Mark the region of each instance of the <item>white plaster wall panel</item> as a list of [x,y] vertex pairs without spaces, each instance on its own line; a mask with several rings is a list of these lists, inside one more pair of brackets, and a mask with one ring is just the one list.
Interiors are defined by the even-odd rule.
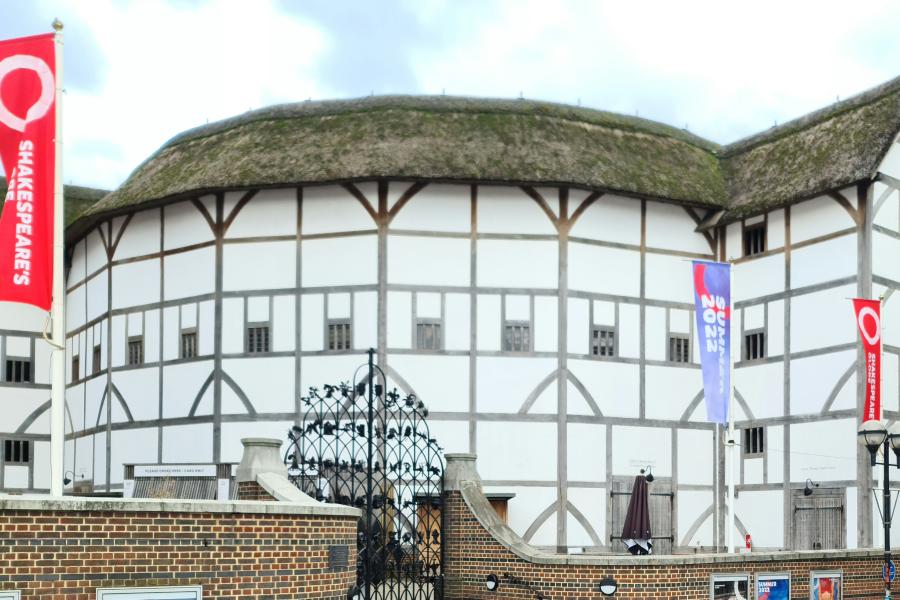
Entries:
[[589,300],[578,298],[568,298],[567,338],[568,352],[570,353],[586,355],[590,353],[590,338],[591,334],[590,313]]
[[393,229],[422,230],[448,232],[469,232],[471,228],[471,195],[470,186],[462,185],[429,184],[415,195],[396,215],[389,226]]
[[92,466],[92,476],[95,487],[100,486],[105,486],[107,481],[106,472],[106,464],[107,460],[106,453],[106,433],[102,432],[94,435],[95,443],[94,462]]
[[[85,239],[87,244],[86,257],[87,274],[90,275],[107,264],[107,258],[105,246],[98,227],[92,230],[87,235]],[[103,224],[104,237],[107,231],[105,224]]]
[[646,297],[672,301],[693,302],[693,282],[690,262],[682,257],[649,253],[646,257]]
[[[65,394],[67,415],[66,422],[66,427],[70,427],[70,419],[76,430],[80,430],[85,428],[84,408],[85,408],[84,398],[85,390],[85,384],[81,383],[71,387],[67,387]],[[9,426],[4,429],[13,430],[18,429],[18,424],[14,423],[10,419]]]
[[682,310],[678,309],[669,309],[669,328],[671,332],[687,334],[691,334],[691,319],[694,315],[693,311]]
[[567,378],[566,385],[567,391],[566,413],[570,415],[574,415],[591,416],[596,414],[593,408],[589,402],[593,397],[591,390],[587,390],[587,394],[583,394],[572,380]]
[[[239,394],[240,388],[231,385],[225,382],[222,387],[221,394],[220,409],[222,414],[231,415],[248,415],[251,411]],[[201,402],[203,409],[203,413],[199,409],[197,414],[212,414],[214,410],[214,394],[208,391]],[[253,402],[250,402],[251,407]]]
[[269,309],[269,296],[255,296],[247,298],[247,322],[265,322],[269,321],[271,317]]
[[732,297],[737,302],[784,291],[784,256],[779,254],[750,259],[745,262],[735,265],[734,269]]
[[657,366],[646,366],[646,417],[652,419],[658,419],[679,420],[702,387],[702,375],[700,369],[692,369]]
[[[607,502],[606,491],[602,489],[580,488],[570,488],[568,490],[568,500],[584,517],[599,538],[601,542],[608,543],[605,527],[605,520]],[[594,546],[594,542],[573,515],[570,512],[567,516],[567,546]]]
[[180,306],[180,312],[181,328],[191,328],[197,326],[197,319],[198,305],[193,303],[188,303]]
[[296,242],[291,241],[226,244],[223,250],[223,290],[276,289],[295,287],[296,255]]
[[783,416],[783,383],[784,367],[782,362],[758,364],[735,369],[734,376],[736,389],[741,394],[756,419]]
[[769,212],[767,215],[768,221],[766,232],[766,250],[772,250],[779,249],[784,247],[785,233],[785,213],[784,209],[778,209]]
[[[51,369],[52,347],[41,339],[35,339],[33,377],[35,383],[49,385],[51,382]],[[71,357],[64,358],[64,367],[71,371]]]
[[477,301],[477,342],[478,350],[483,351],[499,351],[501,348],[501,308],[500,304],[501,298],[499,295],[479,295]]
[[900,228],[900,200],[900,193],[895,189],[876,182],[873,196],[876,203],[876,207],[877,211],[873,218],[873,224],[884,227],[892,231],[898,231]]
[[[50,414],[48,410],[44,410],[39,412],[37,417],[34,420],[23,432],[27,434],[44,435],[49,434],[50,428],[50,419],[49,421]],[[46,401],[46,396],[41,400]]]
[[613,417],[637,417],[639,413],[639,398],[640,374],[638,365],[594,360],[573,360],[568,360],[568,368],[592,395],[594,400],[604,416]]
[[[199,202],[203,205],[211,216],[215,218],[217,198],[212,194],[207,195],[199,198]],[[237,201],[239,192],[229,192],[224,195],[223,207],[223,211],[227,214],[228,209]]]
[[612,427],[613,447],[612,474],[633,476],[642,468],[648,465],[652,468],[654,475],[658,477],[671,477],[671,430],[663,428],[620,426]]
[[165,426],[162,432],[162,462],[167,463],[192,462],[203,463],[212,461],[212,443],[213,429],[212,423]]
[[766,341],[768,349],[768,356],[777,356],[784,353],[784,300],[776,300],[778,301],[769,302],[767,310],[768,314],[768,327],[766,333]]
[[640,329],[640,308],[638,304],[619,303],[619,332],[617,332],[617,343],[620,356],[626,358],[638,358],[640,354],[640,337],[639,333]]
[[4,484],[6,488],[13,489],[25,489],[29,487],[29,477],[28,479],[29,468],[25,466],[6,465],[4,468]]
[[353,328],[354,348],[363,349],[373,348],[377,346],[377,292],[360,292],[354,294],[354,317]]
[[328,294],[327,313],[328,319],[343,319],[351,317],[351,293],[335,293],[333,294]]
[[607,326],[611,327],[615,326],[615,313],[616,305],[614,302],[610,302],[595,300],[593,303],[593,324],[596,325]]
[[[67,294],[66,299],[66,330],[70,331],[82,326],[85,322],[86,306],[86,286],[79,286]],[[0,303],[0,313],[5,312],[5,303]]]
[[[618,243],[631,244],[636,246],[640,244],[641,216],[640,201],[635,199],[622,197],[611,194],[604,194],[590,205],[582,214],[570,231],[570,236]],[[572,206],[570,201],[570,214],[576,210],[577,206]]]
[[873,261],[873,274],[888,278],[896,282],[900,282],[900,250],[900,240],[885,235],[876,231],[873,234],[873,247],[872,251]]
[[[33,480],[33,487],[37,489],[44,489],[49,490],[50,486],[50,452],[49,443],[45,442],[35,441],[33,444],[34,467]],[[68,448],[72,447],[71,442],[66,445],[68,451],[71,452]]]
[[31,357],[31,338],[19,336],[9,335],[5,336],[6,344],[6,352],[7,356],[24,357]]
[[228,230],[226,236],[232,238],[249,237],[267,235],[295,235],[297,227],[297,192],[293,189],[259,190],[236,216]]
[[[304,356],[301,361],[301,382],[299,394],[306,397],[310,387],[315,387],[321,390],[326,383],[335,385],[347,381],[352,382],[354,374],[359,366],[364,364],[367,360],[367,356],[362,353],[357,354],[320,356]],[[388,389],[395,386],[400,387],[395,383],[389,382]]]
[[765,428],[765,443],[767,455],[766,458],[767,463],[766,466],[768,474],[768,483],[782,483],[784,470],[783,468],[784,452],[784,427],[772,425]]
[[[780,549],[784,547],[783,519],[779,517],[783,511],[783,490],[757,490],[753,491],[742,491],[738,496],[735,503],[735,515],[743,524],[752,538],[753,545],[758,548]],[[735,536],[736,541],[741,539]]]
[[[212,241],[213,234],[205,218],[191,201],[184,201],[169,205],[164,208],[164,245],[166,250]],[[211,210],[209,215],[215,220],[215,210]]]
[[756,305],[748,306],[741,311],[743,330],[749,330],[758,329],[764,327],[765,323],[765,308],[764,304],[758,304]]
[[[845,506],[846,514],[845,523],[857,523],[858,516],[857,513],[858,509],[857,502],[857,489],[854,485],[845,489]],[[857,527],[849,526],[845,530],[847,548],[853,549],[858,547]],[[872,506],[871,511],[873,519],[871,529],[876,537],[881,523],[874,523],[874,519],[878,518],[877,507]]]
[[295,300],[294,296],[283,295],[273,297],[273,334],[272,339],[274,351],[293,351],[295,348]]
[[159,323],[159,317],[160,313],[158,309],[149,310],[144,313],[144,342],[145,362],[158,362],[160,354]]
[[856,297],[856,286],[852,284],[815,293],[799,295],[791,299],[791,352],[795,352],[841,344],[854,342],[856,338],[856,327],[849,298]]
[[[0,394],[8,400],[3,407],[3,420],[2,431],[16,431],[28,417],[42,406],[49,398],[50,392],[46,389],[20,388],[10,387],[0,387]],[[37,433],[49,433],[49,428]]]
[[295,410],[294,378],[294,357],[267,357],[262,359],[255,358],[223,360],[223,369],[243,391],[258,413],[291,412]]
[[[555,227],[536,201],[519,188],[510,187],[480,186],[478,190],[477,213],[477,227],[479,233],[536,234],[556,234]],[[558,193],[554,190],[550,195],[543,194],[546,201],[556,200]]]
[[558,362],[554,359],[517,357],[479,357],[477,364],[477,412],[496,413],[516,413],[539,383],[556,370]]
[[764,458],[749,458],[747,459],[737,459],[742,461],[743,474],[741,476],[741,483],[748,485],[760,484],[764,483]]
[[244,342],[245,329],[244,318],[244,298],[225,298],[222,302],[222,349],[223,353],[241,353],[245,351]]
[[553,480],[556,476],[556,451],[557,435],[555,423],[483,422],[479,423],[477,432],[478,464],[479,473],[483,479],[494,480]]
[[[648,360],[667,360],[668,333],[666,330],[666,309],[658,307],[653,307],[649,306],[645,308],[645,355]],[[634,330],[623,330],[622,337],[626,335],[633,335],[639,338],[639,329]]]
[[366,284],[376,283],[377,275],[377,238],[372,234],[339,238],[305,240],[302,244],[302,286],[307,287]]
[[678,484],[697,485],[713,485],[714,461],[714,436],[712,431],[680,429],[677,438],[678,462]]
[[323,349],[323,343],[324,331],[323,327],[324,319],[324,295],[320,294],[307,294],[302,296],[301,317],[301,350],[306,351],[317,351]]
[[452,351],[469,350],[470,346],[470,295],[449,293],[445,297],[445,319],[444,344],[445,350]]
[[[484,492],[488,493],[495,492],[516,494],[508,503],[508,525],[520,536],[526,532],[541,512],[557,500],[557,492],[555,487],[484,486]],[[552,531],[542,528],[548,533],[537,535],[529,541],[534,544],[555,545],[556,539],[555,516],[551,515],[548,519]],[[480,456],[477,462],[477,469],[481,471],[481,461]]]
[[444,453],[452,453],[469,452],[469,424],[467,420],[454,421],[442,420],[438,420],[432,417],[427,421],[428,435],[437,441],[438,445],[442,448]]
[[124,477],[124,464],[143,463],[155,463],[158,459],[158,430],[154,428],[136,429],[113,431],[111,435],[111,458],[110,481],[113,485],[121,485]]
[[[886,411],[897,411],[900,407],[898,407],[898,401],[900,401],[900,389],[898,389],[898,362],[899,355],[885,352],[883,357],[882,394],[882,409]],[[855,400],[855,393],[852,398]],[[847,394],[848,398],[852,394]]]
[[478,255],[477,281],[479,286],[498,287],[555,289],[558,284],[558,243],[553,241],[494,240],[479,240],[477,249]]
[[468,357],[463,356],[408,355],[390,355],[388,361],[394,371],[407,382],[411,389],[425,404],[430,412],[454,412],[467,413],[469,408],[469,394]]
[[43,330],[47,315],[46,311],[37,308],[29,305],[7,302],[0,302],[0,329],[8,329],[12,330],[40,332]]
[[[569,242],[568,247],[568,265],[569,289],[574,290],[622,296],[638,297],[640,291],[640,254],[636,251],[598,246],[574,242]],[[555,282],[552,287],[556,287]]]
[[[857,271],[857,239],[855,235],[847,235],[837,238],[792,250],[791,261],[791,287],[796,288],[807,286],[855,275]],[[877,260],[873,256],[873,260],[877,265]],[[896,249],[900,249],[899,243]]]
[[[341,186],[317,186],[303,188],[302,221],[302,231],[304,235],[349,231],[368,230],[375,229],[376,225],[362,204]],[[371,206],[377,210],[378,202],[377,192],[366,195]]]
[[[412,187],[413,183],[398,181],[388,182],[387,199],[387,206],[389,210],[393,208],[402,195]],[[365,195],[377,198],[377,185],[367,184],[362,184],[364,187],[357,186]]]
[[[159,399],[158,368],[142,368],[112,373],[112,383],[119,391],[135,421],[158,419],[159,415]],[[113,406],[117,405],[119,401],[114,401]]]
[[555,377],[540,393],[527,411],[528,414],[557,414],[559,411],[557,380]]
[[108,273],[105,270],[87,282],[87,318],[89,321],[97,318],[108,310],[107,290],[108,282]]
[[713,492],[688,490],[678,490],[677,521],[677,529],[678,535],[677,544],[685,543],[690,546],[714,546],[713,529],[714,513],[705,518],[695,532],[686,540],[684,538],[702,515],[707,508],[713,505]]
[[166,300],[176,299],[213,293],[215,285],[215,249],[211,247],[199,249],[167,256],[165,260],[164,277],[164,292]]
[[69,453],[67,447],[65,458],[67,465],[74,473],[76,480],[81,480],[90,478],[94,459],[94,436],[85,436],[75,439],[75,448],[74,453]]
[[129,337],[142,335],[144,331],[143,326],[143,312],[131,312],[126,315],[126,324],[127,322],[126,335]]
[[554,296],[535,296],[534,301],[534,326],[533,343],[535,352],[556,352],[558,345],[558,298]]
[[[201,388],[212,372],[213,365],[212,361],[199,361],[166,366],[164,371],[163,386],[163,419],[187,417]],[[208,390],[212,390],[213,384],[209,383]]]
[[111,325],[111,336],[109,352],[111,350],[110,362],[112,367],[122,366],[125,362],[125,354],[127,342],[126,337],[126,320],[124,316],[120,315],[112,316]]
[[130,222],[123,231],[114,255],[114,260],[118,260],[156,253],[160,251],[160,227],[159,210],[151,209],[134,213]]
[[[824,196],[792,205],[791,210],[791,241],[795,244],[799,242],[856,226],[848,212],[837,201],[830,197]],[[856,192],[844,191],[843,195],[855,206],[856,202]]]
[[694,231],[697,225],[681,205],[648,201],[646,215],[647,244],[649,247],[702,254],[712,254],[711,248],[703,235]]
[[845,419],[796,424],[791,425],[791,480],[801,482],[808,478],[821,482],[835,480],[856,479],[856,458],[857,444],[855,419]]
[[271,421],[269,422],[227,422],[222,424],[221,460],[224,462],[239,463],[243,454],[242,438],[251,437],[259,437],[274,438],[286,440],[287,434],[293,424],[289,421]]
[[429,292],[420,292],[416,294],[416,318],[432,318],[437,319],[441,317],[441,294]]
[[85,413],[85,425],[88,429],[106,421],[106,410],[104,396],[106,391],[107,381],[105,376],[88,380],[85,384],[85,395],[84,399]]
[[[411,304],[411,292],[388,292],[387,297],[387,347],[392,348],[410,348],[412,343],[411,330]],[[307,307],[303,306],[304,313]]]
[[735,259],[740,258],[743,254],[742,227],[742,223],[738,222],[736,223],[732,223],[726,226],[726,246],[725,259]]
[[605,462],[606,454],[606,426],[601,424],[568,423],[567,428],[567,475],[569,481],[598,482],[605,481],[606,473],[606,466]]
[[878,169],[879,172],[892,176],[892,177],[900,179],[900,141],[895,140],[895,143],[890,146]]
[[71,246],[70,268],[66,283],[67,287],[71,287],[81,283],[86,275],[86,240],[82,239]]
[[214,349],[214,325],[215,311],[214,302],[210,300],[202,302],[198,304],[198,351],[200,355],[208,355],[213,353]]
[[[536,187],[535,189],[545,200],[551,212],[554,216],[558,217],[560,213],[559,206],[559,199],[560,189],[556,187]],[[582,190],[570,190],[569,195],[569,214],[571,214],[588,193]]]
[[387,241],[388,249],[388,281],[395,284],[468,286],[470,282],[470,240],[403,236],[390,236]]

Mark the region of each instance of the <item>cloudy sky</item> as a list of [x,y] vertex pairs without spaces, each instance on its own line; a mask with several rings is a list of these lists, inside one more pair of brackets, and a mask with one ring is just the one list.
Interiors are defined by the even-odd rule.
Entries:
[[395,93],[469,95],[544,99],[634,114],[682,127],[723,144],[796,117],[900,75],[900,3],[883,0],[856,2],[729,1],[628,2],[525,0],[169,0],[0,0],[0,39],[46,32],[54,16],[65,22],[65,182],[113,188],[168,138],[188,128],[274,103]]

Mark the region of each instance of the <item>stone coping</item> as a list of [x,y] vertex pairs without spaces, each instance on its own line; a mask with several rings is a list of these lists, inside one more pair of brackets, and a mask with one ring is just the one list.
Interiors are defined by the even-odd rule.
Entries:
[[843,550],[791,551],[738,553],[633,556],[629,555],[573,555],[544,552],[527,543],[497,516],[483,492],[480,482],[468,480],[458,482],[458,489],[468,508],[484,528],[495,540],[521,559],[533,564],[612,567],[639,566],[719,564],[780,562],[802,560],[826,560],[883,557],[883,550],[873,549]]
[[44,495],[13,496],[0,494],[0,511],[49,511],[84,512],[141,512],[186,513],[249,514],[337,517],[359,517],[360,513],[359,509],[341,505],[315,502],[307,503],[269,501],[231,501],[164,499],[123,498],[119,499],[79,497],[66,496],[61,498]]

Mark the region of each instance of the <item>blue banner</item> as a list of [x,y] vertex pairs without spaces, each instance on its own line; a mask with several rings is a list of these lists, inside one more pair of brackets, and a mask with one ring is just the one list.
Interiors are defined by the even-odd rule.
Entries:
[[768,576],[757,578],[757,600],[790,600],[790,578],[785,574],[784,576]]
[[693,272],[696,320],[708,421],[724,424],[728,422],[728,409],[730,389],[730,343],[731,315],[730,264],[699,261],[693,261]]

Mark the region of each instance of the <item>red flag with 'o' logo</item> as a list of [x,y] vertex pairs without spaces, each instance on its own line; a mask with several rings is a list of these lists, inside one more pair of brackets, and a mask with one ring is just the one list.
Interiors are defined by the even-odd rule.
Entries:
[[882,334],[880,311],[881,305],[880,300],[853,299],[854,310],[858,327],[863,345],[865,366],[865,400],[862,421],[881,420],[881,362]]
[[51,303],[53,272],[53,245],[56,123],[55,114],[55,45],[53,33],[0,42],[0,157],[7,180],[8,189],[0,218],[0,300],[27,303],[49,311]]

